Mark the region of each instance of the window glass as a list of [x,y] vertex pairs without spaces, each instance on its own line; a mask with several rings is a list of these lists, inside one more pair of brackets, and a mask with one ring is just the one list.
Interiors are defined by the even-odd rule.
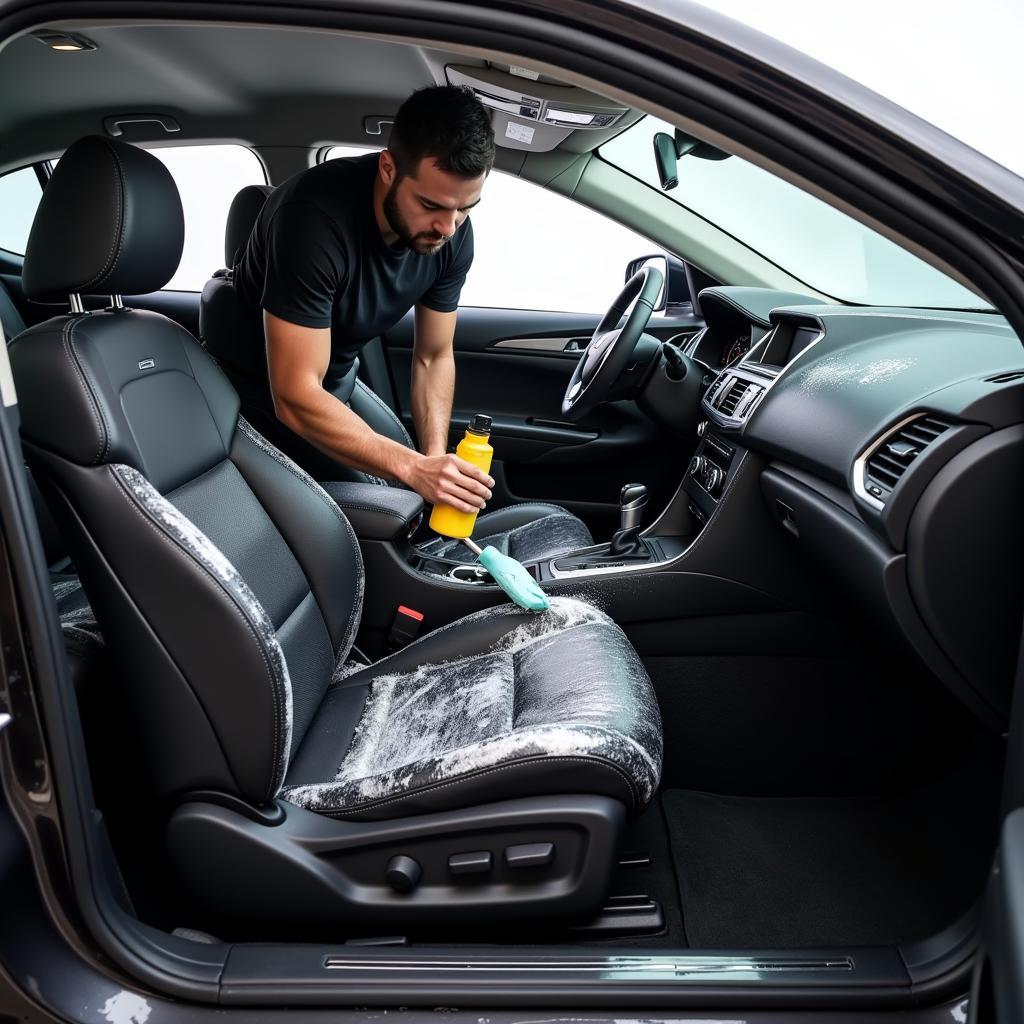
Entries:
[[[977,295],[889,240],[821,200],[761,168],[732,155],[723,161],[684,157],[678,161],[678,186],[664,195],[727,232],[798,279],[829,296],[848,302],[956,308],[987,308]],[[656,132],[674,133],[670,124],[648,115],[600,148],[600,156],[660,192],[653,142]]]
[[[632,259],[662,251],[645,238],[563,196],[516,177],[494,171],[485,183],[480,204],[471,211],[476,255],[461,296],[460,305],[590,313],[602,313],[623,287],[626,265]],[[371,150],[336,146],[327,152],[326,159],[363,154]]]
[[26,167],[0,177],[0,247],[14,253],[23,255],[27,246],[27,241],[33,219],[41,197],[41,187],[33,167]]
[[258,158],[251,150],[239,145],[209,145],[203,146],[157,148],[149,151],[166,165],[178,187],[184,211],[185,233],[183,254],[177,272],[165,287],[170,290],[200,291],[215,271],[224,265],[224,239],[227,215],[231,203],[238,191],[246,185],[266,183],[265,171]]

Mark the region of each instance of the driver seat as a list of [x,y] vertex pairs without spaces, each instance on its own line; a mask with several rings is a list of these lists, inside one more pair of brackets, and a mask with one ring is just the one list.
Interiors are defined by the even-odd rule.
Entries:
[[[203,289],[200,311],[200,339],[239,393],[243,415],[261,433],[318,480],[348,480],[379,485],[404,486],[350,468],[328,457],[278,422],[268,388],[262,338],[256,342],[251,317],[240,306],[234,293],[233,268],[241,257],[260,212],[273,187],[250,185],[239,191],[229,209],[225,232],[225,268],[216,272]],[[480,546],[490,545],[521,562],[535,562],[594,545],[594,541],[585,523],[559,505],[543,502],[521,502],[478,516],[473,537]],[[331,391],[376,432],[410,448],[416,447],[401,421],[385,402],[357,376],[358,359],[350,372]],[[477,559],[462,542],[439,536],[417,545],[424,555],[467,564]]]
[[[364,582],[360,548],[344,514],[321,487],[240,417],[238,396],[212,359],[181,326],[163,316],[115,304],[106,310],[57,316],[22,333],[10,345],[25,451],[64,535],[116,667],[111,696],[127,708],[141,741],[155,798],[167,809],[168,857],[185,886],[207,908],[231,918],[333,929],[544,918],[591,915],[602,901],[624,818],[648,804],[659,782],[662,752],[661,720],[648,674],[622,631],[602,612],[582,601],[554,596],[550,612],[536,615],[502,604],[443,626],[371,667],[348,662],[360,620]],[[157,290],[171,277],[181,256],[184,220],[173,178],[155,157],[130,145],[94,135],[69,146],[46,187],[29,238],[22,281],[31,300],[52,302],[87,291],[136,294]]]

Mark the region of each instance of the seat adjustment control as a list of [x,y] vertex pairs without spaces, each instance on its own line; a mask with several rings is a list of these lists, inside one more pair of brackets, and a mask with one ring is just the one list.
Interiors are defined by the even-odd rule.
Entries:
[[554,861],[555,847],[552,842],[514,845],[506,848],[504,852],[505,863],[511,868],[528,868],[545,866]]
[[389,885],[398,892],[410,892],[417,886],[421,878],[422,870],[418,862],[414,859],[405,855],[396,855],[388,861],[385,871],[385,877]]
[[491,851],[476,851],[450,855],[448,859],[448,869],[452,875],[486,873],[491,870],[493,861]]

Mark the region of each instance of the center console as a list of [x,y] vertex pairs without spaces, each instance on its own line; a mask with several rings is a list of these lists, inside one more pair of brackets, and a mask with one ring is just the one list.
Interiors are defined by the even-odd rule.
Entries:
[[776,323],[774,327],[743,359],[722,371],[701,400],[705,419],[698,426],[699,443],[682,483],[688,499],[688,510],[702,527],[710,520],[739,464],[741,451],[735,440],[745,424],[788,364],[816,343],[822,335],[821,328],[798,321],[783,320]]

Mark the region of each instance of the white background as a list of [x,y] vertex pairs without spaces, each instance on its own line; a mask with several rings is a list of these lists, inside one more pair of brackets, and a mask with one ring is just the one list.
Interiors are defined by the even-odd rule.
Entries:
[[876,91],[1014,171],[1024,176],[1024,132],[1021,127],[1024,108],[1024,0],[730,0],[704,5],[785,42]]

